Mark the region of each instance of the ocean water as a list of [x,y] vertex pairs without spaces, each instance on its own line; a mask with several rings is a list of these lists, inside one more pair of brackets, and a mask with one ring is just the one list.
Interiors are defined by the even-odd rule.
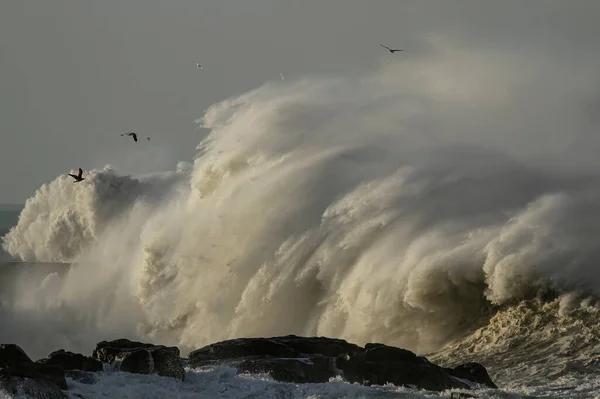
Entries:
[[[23,208],[23,205],[13,204],[0,204],[0,238],[6,235],[12,227],[16,226],[18,221],[19,215]],[[4,249],[0,247],[0,261],[5,261],[14,260]]]
[[[203,345],[229,338],[290,334],[338,337],[360,344],[376,342],[407,348],[446,366],[479,360],[501,389],[475,392],[483,398],[600,398],[599,260],[600,206],[599,140],[585,105],[591,96],[586,71],[557,79],[550,64],[532,80],[536,60],[500,60],[453,52],[440,52],[407,62],[387,63],[367,76],[324,78],[268,83],[248,93],[215,104],[196,122],[208,131],[193,160],[179,162],[171,171],[147,176],[124,176],[115,165],[87,171],[85,182],[75,184],[64,174],[43,185],[27,200],[14,227],[2,237],[2,250],[22,263],[3,263],[0,270],[0,342],[17,342],[35,359],[59,348],[90,354],[97,341],[124,337],[180,347],[184,355]],[[324,384],[281,384],[259,375],[237,376],[234,369],[221,367],[189,371],[186,382],[121,373],[102,374],[97,384],[87,386],[70,380],[70,395],[128,397],[234,397],[450,397],[450,392],[436,394],[389,386],[367,388],[337,380]]]
[[17,224],[19,215],[23,208],[23,205],[11,204],[0,204],[0,236],[4,236],[9,230]]

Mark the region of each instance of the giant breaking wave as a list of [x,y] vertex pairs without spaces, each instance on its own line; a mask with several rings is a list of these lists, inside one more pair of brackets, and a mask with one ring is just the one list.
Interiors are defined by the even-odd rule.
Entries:
[[[338,336],[360,344],[377,341],[425,352],[438,349],[471,328],[478,319],[496,307],[547,294],[596,297],[599,287],[600,193],[596,157],[599,141],[588,134],[593,125],[586,117],[584,105],[593,99],[589,71],[579,70],[555,79],[568,66],[546,65],[542,74],[538,67],[547,60],[481,57],[464,50],[439,48],[428,55],[384,65],[376,73],[359,78],[325,78],[264,85],[253,92],[215,104],[198,122],[209,131],[199,146],[194,164],[180,163],[176,171],[146,177],[122,176],[111,168],[90,171],[85,181],[74,185],[66,174],[43,186],[27,202],[18,224],[2,239],[6,252],[25,261],[75,263],[64,276],[52,273],[39,284],[20,280],[20,289],[0,313],[8,328],[0,331],[0,341],[25,342],[26,350],[45,354],[60,342],[68,349],[87,350],[98,340],[125,336],[181,346],[183,352],[223,338],[290,334]],[[43,347],[51,336],[51,348]]]

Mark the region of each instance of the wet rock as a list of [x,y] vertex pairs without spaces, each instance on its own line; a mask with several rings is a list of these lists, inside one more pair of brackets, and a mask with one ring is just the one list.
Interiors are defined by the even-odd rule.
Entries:
[[417,362],[417,355],[408,350],[389,346],[383,344],[369,343],[364,347],[365,360],[372,362],[389,363],[406,361],[409,362]]
[[[0,378],[7,392],[17,386],[23,385],[27,387],[43,387],[50,383],[55,385],[60,389],[67,389],[67,386],[64,371],[61,367],[34,363],[19,346],[12,344],[0,344]],[[33,382],[26,380],[35,380]]]
[[7,377],[0,375],[0,390],[4,391],[9,394],[16,395],[13,397],[22,397],[44,399],[63,399],[68,396],[54,383],[44,380],[39,380],[15,376]]
[[[410,355],[405,353],[397,352],[396,357],[390,356],[395,352],[390,350],[387,354],[378,350],[377,356],[369,356],[367,349],[363,352],[356,352],[347,356],[337,359],[336,365],[343,373],[344,378],[349,382],[367,385],[383,385],[390,383],[399,386],[415,386],[421,389],[436,391],[441,391],[452,388],[469,388],[469,386],[457,380],[452,379],[449,374],[445,373],[442,368],[432,364],[426,364],[414,354]],[[407,361],[406,357],[413,359]]]
[[422,389],[437,391],[455,388],[469,389],[476,384],[496,388],[484,367],[477,363],[471,363],[452,369],[444,368],[436,365],[410,351],[377,343],[369,343],[363,348],[343,340],[320,337],[302,337],[291,335],[282,337],[260,338],[243,338],[224,341],[206,346],[190,353],[189,364],[193,367],[199,367],[210,364],[226,364],[237,368],[238,372],[267,373],[273,378],[279,381],[302,383],[327,382],[330,378],[340,375],[347,381],[367,385],[391,383],[398,386],[412,386]]
[[15,366],[19,366],[25,364],[29,364],[34,363],[25,352],[18,346],[14,344],[0,344],[0,368]]
[[184,381],[185,375],[185,371],[183,367],[183,361],[179,356],[181,351],[176,347],[168,347],[132,341],[125,339],[110,341],[103,341],[97,344],[92,355],[95,359],[111,364],[122,371],[141,374],[151,374],[155,373],[162,376],[173,377]]
[[61,349],[50,354],[47,358],[39,360],[35,363],[49,365],[60,366],[65,370],[78,370],[94,372],[103,370],[103,366],[101,361],[83,355],[70,352]]
[[[103,371],[103,361],[122,371],[143,374],[154,374],[184,380],[185,376],[184,364],[193,367],[199,367],[211,364],[221,364],[236,367],[239,373],[269,373],[275,380],[293,383],[320,383],[329,381],[333,377],[340,376],[348,382],[370,385],[383,385],[390,383],[399,386],[407,386],[434,391],[443,391],[449,389],[471,389],[479,386],[497,388],[484,366],[478,363],[468,363],[452,368],[441,367],[408,350],[377,343],[366,344],[364,348],[343,340],[323,337],[304,337],[290,335],[270,338],[241,338],[211,344],[190,353],[189,359],[182,359],[178,348],[132,341],[125,339],[98,342],[91,358],[63,350],[56,351],[34,363],[20,347],[10,344],[0,345],[0,388],[9,393],[26,392],[32,397],[51,398],[63,397],[62,389],[67,390],[65,374],[74,381],[89,384],[97,382],[93,373]],[[453,396],[466,398],[470,394],[454,392]]]
[[111,341],[102,341],[97,344],[92,354],[92,357],[104,363],[113,363],[116,357],[120,356],[124,353],[142,348],[151,348],[156,345],[132,341],[125,339],[118,339]]
[[189,359],[190,363],[196,365],[208,361],[234,359],[257,356],[258,357],[271,357],[294,358],[301,354],[284,344],[271,339],[251,338],[240,338],[221,342],[209,345],[194,351],[189,354]]
[[17,377],[33,379],[39,381],[47,381],[56,384],[61,389],[67,389],[67,386],[64,371],[61,367],[55,366],[49,366],[32,363],[18,366],[7,367],[0,369],[0,378],[9,379]]
[[154,370],[158,375],[172,377],[183,381],[185,378],[185,372],[183,360],[179,357],[179,348],[174,348],[178,351],[175,352],[167,347],[162,346],[152,350],[150,352],[153,358]]
[[133,373],[144,374],[149,374],[153,373],[154,369],[153,360],[149,350],[143,348],[126,352],[128,353],[123,354],[122,359],[118,368],[122,371]]
[[229,359],[236,359],[252,357],[258,357],[297,358],[313,354],[317,354],[332,357],[351,351],[360,350],[359,346],[349,343],[344,340],[321,337],[301,337],[293,335],[269,338],[241,338],[224,341],[209,345],[189,353],[189,360],[191,365],[197,366],[217,360],[221,361]]
[[272,338],[274,340],[287,346],[304,355],[316,354],[331,357],[336,357],[344,353],[362,349],[357,345],[353,344],[341,339],[337,339],[322,337],[303,337],[292,335]]
[[468,380],[474,383],[479,384],[493,388],[498,388],[494,382],[491,379],[487,371],[484,366],[479,363],[472,362],[460,365],[452,369],[446,369],[452,376]]

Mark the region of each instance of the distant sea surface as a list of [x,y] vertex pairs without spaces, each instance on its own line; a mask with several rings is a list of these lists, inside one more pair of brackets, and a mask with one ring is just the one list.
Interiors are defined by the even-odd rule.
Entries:
[[[13,227],[17,225],[20,213],[25,205],[19,204],[0,204],[0,237],[3,237]],[[0,260],[5,260],[7,257],[7,253],[6,255],[0,245]]]
[[12,227],[16,225],[18,221],[19,215],[25,205],[13,204],[0,204],[0,236],[5,235],[10,229]]

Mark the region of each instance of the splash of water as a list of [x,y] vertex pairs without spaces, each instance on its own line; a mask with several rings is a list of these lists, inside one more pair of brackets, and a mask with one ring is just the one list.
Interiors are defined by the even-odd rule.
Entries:
[[73,184],[63,176],[40,188],[27,203],[17,227],[3,239],[6,251],[25,260],[77,262],[67,275],[41,287],[23,287],[23,296],[13,299],[13,307],[28,310],[31,323],[52,308],[56,334],[79,332],[79,345],[88,347],[108,333],[180,345],[184,351],[218,340],[233,337],[296,333],[341,337],[359,343],[378,341],[422,351],[433,350],[459,334],[492,305],[516,301],[542,290],[579,291],[596,294],[600,282],[595,265],[600,257],[594,241],[600,232],[598,176],[590,172],[598,163],[590,155],[598,140],[579,145],[564,137],[582,137],[588,127],[573,123],[580,116],[574,104],[589,97],[589,82],[578,75],[556,85],[554,65],[530,80],[532,60],[490,58],[453,50],[454,57],[442,51],[431,57],[392,64],[363,79],[318,79],[269,85],[211,107],[198,122],[211,132],[201,144],[193,166],[143,180],[106,170],[93,171],[84,183]]

